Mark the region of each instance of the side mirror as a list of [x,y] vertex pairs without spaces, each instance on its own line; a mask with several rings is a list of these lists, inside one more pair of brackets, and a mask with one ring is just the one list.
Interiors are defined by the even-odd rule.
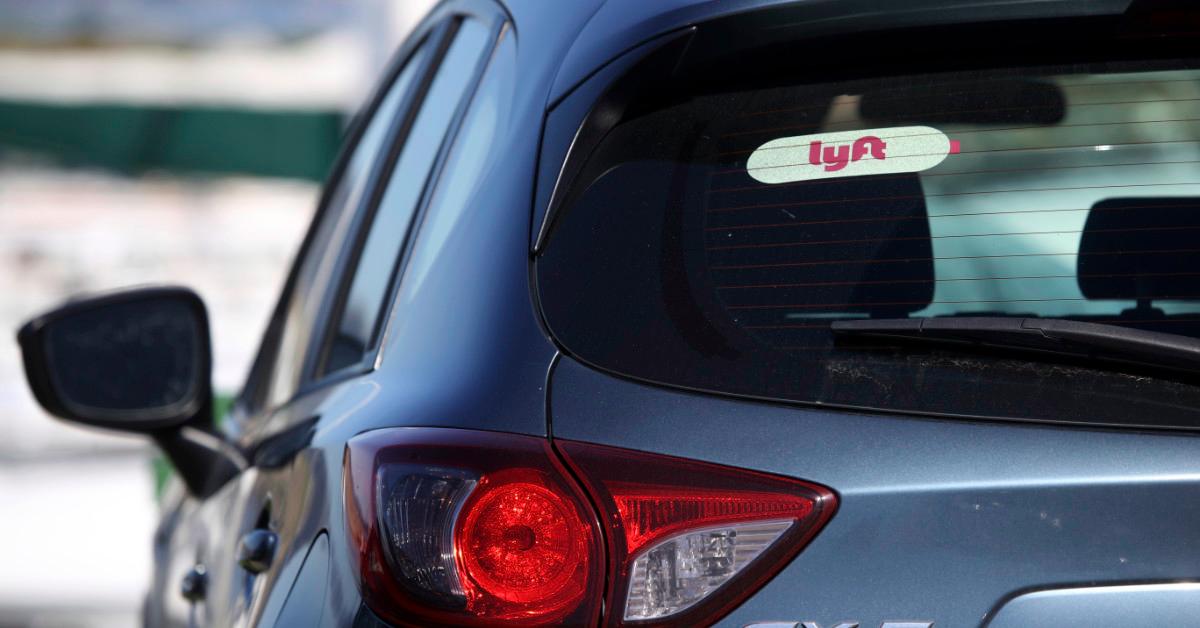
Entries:
[[239,453],[216,435],[212,427],[211,349],[207,315],[202,300],[192,291],[174,286],[126,290],[73,301],[27,322],[18,333],[27,379],[38,402],[50,413],[71,422],[152,436],[174,465],[190,492],[199,496],[210,494],[246,464]]
[[28,322],[18,333],[28,381],[39,403],[52,414],[69,421],[125,431],[148,432],[179,426],[192,420],[211,407],[211,359],[207,318],[203,303],[196,294],[184,288],[142,288],[69,302]]

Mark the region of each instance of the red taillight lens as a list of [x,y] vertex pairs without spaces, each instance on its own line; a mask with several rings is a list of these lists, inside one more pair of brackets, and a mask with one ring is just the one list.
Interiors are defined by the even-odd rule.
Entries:
[[480,491],[478,497],[467,503],[459,530],[458,555],[467,579],[478,589],[486,592],[503,604],[535,604],[548,611],[577,605],[584,595],[587,583],[587,565],[599,558],[590,556],[593,532],[576,512],[577,506],[568,498],[545,487],[543,483],[518,480],[505,483],[501,479],[493,489]]
[[345,460],[348,528],[358,561],[363,596],[369,607],[389,621],[402,625],[592,624],[598,620],[603,584],[603,554],[596,519],[581,491],[569,479],[544,439],[451,429],[398,428],[368,432],[349,441]]
[[718,620],[785,566],[816,534],[836,509],[836,496],[829,489],[799,480],[699,462],[569,441],[558,441],[557,447],[577,473],[602,512],[611,558],[606,624],[703,625]]
[[812,513],[816,500],[804,496],[750,491],[732,494],[727,489],[709,490],[680,487],[665,487],[616,481],[608,484],[607,488],[615,505],[619,521],[625,537],[625,547],[630,554],[634,554],[651,543],[677,532],[713,524],[726,524],[775,518],[786,519],[804,519]]

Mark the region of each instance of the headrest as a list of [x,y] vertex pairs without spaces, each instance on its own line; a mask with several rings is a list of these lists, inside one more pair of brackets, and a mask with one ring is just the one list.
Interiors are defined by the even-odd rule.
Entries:
[[1200,299],[1200,197],[1178,198],[1119,198],[1102,200],[1091,208],[1081,239],[1077,268],[1079,286],[1086,299],[1136,299],[1141,300]]
[[790,316],[801,317],[845,313],[898,318],[927,307],[934,295],[932,248],[925,199],[917,174],[884,175],[817,180],[758,189],[735,202],[753,209],[709,213],[707,226],[721,238],[709,255],[709,266],[746,269],[719,272],[722,285],[771,286],[762,288],[722,291],[727,304],[742,301],[766,304],[793,304],[797,307],[787,309]]

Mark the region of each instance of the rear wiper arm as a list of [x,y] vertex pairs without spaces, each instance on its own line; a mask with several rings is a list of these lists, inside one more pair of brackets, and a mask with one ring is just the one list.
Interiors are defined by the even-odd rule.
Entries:
[[842,338],[891,338],[908,342],[967,343],[976,348],[996,348],[1008,350],[1026,350],[1140,363],[1149,366],[1188,370],[1200,369],[1200,339],[1169,333],[1153,332],[1115,325],[1091,323],[1055,318],[979,317],[946,317],[849,320],[834,321],[830,326],[833,333]]

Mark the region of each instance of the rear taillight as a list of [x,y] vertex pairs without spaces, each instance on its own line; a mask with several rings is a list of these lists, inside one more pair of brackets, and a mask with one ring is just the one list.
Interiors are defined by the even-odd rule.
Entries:
[[575,482],[544,438],[437,428],[398,428],[370,432],[352,439],[347,447],[345,476],[349,535],[358,562],[362,592],[369,607],[391,622],[407,625],[533,625],[537,624],[690,625],[710,623],[721,617],[788,563],[832,515],[837,499],[829,489],[792,479],[681,459],[559,440],[559,451],[584,487]]
[[609,589],[605,616],[607,625],[704,625],[718,620],[783,568],[815,535],[834,513],[837,497],[827,488],[789,478],[671,457],[560,440],[556,444],[599,507],[606,531],[609,554]]
[[544,439],[453,429],[398,428],[370,432],[352,439],[347,446],[345,474],[349,536],[357,557],[363,596],[368,605],[385,619],[400,625],[477,625],[594,624],[598,619],[603,587],[603,554],[596,517],[578,487],[571,481]]

